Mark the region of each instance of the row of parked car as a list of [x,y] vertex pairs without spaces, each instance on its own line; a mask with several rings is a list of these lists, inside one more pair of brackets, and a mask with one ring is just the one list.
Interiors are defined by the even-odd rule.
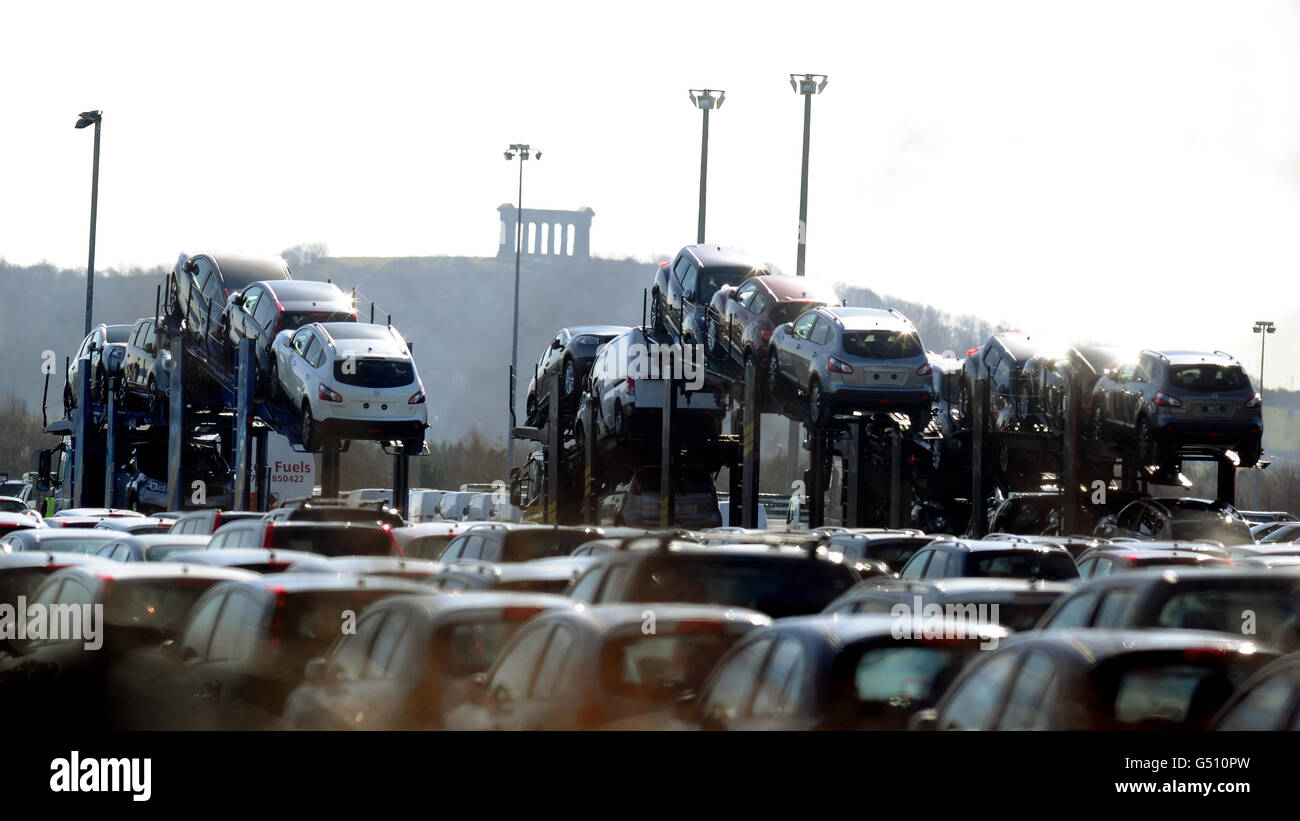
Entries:
[[[122,511],[66,511],[39,526],[14,527],[0,537],[0,603],[104,604],[102,646],[89,650],[81,637],[0,637],[0,690],[8,703],[26,705],[14,720],[42,726],[70,713],[43,707],[77,702],[76,723],[136,728],[489,729],[1271,729],[1293,726],[1300,637],[1300,557],[1258,544],[995,535],[970,540],[906,530],[823,528],[798,534],[718,528],[673,533],[477,522],[408,523],[385,507],[313,499],[260,515],[212,510],[151,519]],[[167,520],[166,533],[141,532]]]
[[[258,377],[256,387],[267,400],[281,404],[300,423],[302,443],[309,452],[319,450],[326,439],[398,440],[412,453],[420,450],[427,425],[426,395],[408,343],[393,326],[359,322],[353,297],[331,283],[293,279],[284,259],[225,254],[181,255],[168,279],[165,313],[192,344],[198,345],[212,367],[234,373],[239,345],[251,340]],[[71,363],[65,391],[65,411],[76,405],[73,387],[84,357],[89,364],[92,402],[103,404],[110,384],[116,384],[119,401],[160,413],[170,389],[170,350],[160,343],[166,338],[158,320],[147,316],[130,325],[99,325],[83,341]]]

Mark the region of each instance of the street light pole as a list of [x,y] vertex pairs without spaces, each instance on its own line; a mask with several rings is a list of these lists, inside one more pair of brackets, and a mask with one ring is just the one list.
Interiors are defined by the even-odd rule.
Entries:
[[[1267,335],[1276,332],[1276,324],[1271,321],[1256,321],[1252,329],[1254,333],[1259,334],[1261,339],[1260,370],[1258,392],[1261,399],[1261,421],[1262,419],[1262,400],[1264,389],[1265,342]],[[1255,472],[1256,480],[1256,496],[1255,505],[1256,509],[1262,509],[1261,496],[1261,473],[1257,467]]]
[[798,93],[804,96],[804,108],[802,166],[798,231],[797,276],[805,276],[805,262],[810,135],[811,99],[813,95],[821,93],[828,81],[826,75],[807,74],[803,75],[790,74],[791,87]]
[[84,334],[89,335],[91,327],[96,232],[97,210],[97,199],[102,111],[91,111],[81,113],[75,127],[81,129],[94,124],[94,138],[92,184],[88,264]]
[[[725,91],[706,89],[697,90],[694,89],[687,91],[693,104],[703,112],[699,197],[697,243],[701,244],[705,243],[705,231],[708,143],[709,112],[713,109],[720,109],[725,98]],[[717,97],[712,96],[716,93]]]
[[[512,347],[509,384],[509,405],[510,429],[507,436],[507,472],[514,470],[514,448],[513,429],[516,421],[515,408],[519,318],[520,270],[524,226],[522,204],[523,161],[530,158],[531,147],[527,144],[513,144],[503,153],[507,162],[518,156],[519,162],[517,211],[516,216],[516,252],[514,286]],[[536,159],[541,160],[541,150],[534,151]]]

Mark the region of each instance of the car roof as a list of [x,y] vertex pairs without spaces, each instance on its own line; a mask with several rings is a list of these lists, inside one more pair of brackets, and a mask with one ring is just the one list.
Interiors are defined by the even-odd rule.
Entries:
[[829,285],[804,277],[780,274],[767,274],[752,278],[765,287],[780,300],[802,300],[831,302],[838,300],[838,296]]
[[104,565],[91,568],[69,568],[73,570],[84,569],[102,576],[106,579],[119,580],[165,578],[194,578],[238,581],[260,579],[257,574],[238,569],[173,562],[109,562]]
[[219,270],[227,288],[232,291],[241,289],[251,283],[260,280],[279,280],[291,278],[287,263],[279,256],[242,254],[237,252],[218,252],[216,253],[199,254],[194,256],[206,256],[214,262]]
[[933,545],[938,546],[947,546],[971,552],[1006,551],[1055,552],[1069,553],[1063,546],[1055,542],[1043,542],[1006,539],[986,540],[963,538],[936,539]]
[[[126,535],[119,532],[89,527],[45,527],[19,531],[23,534],[19,538],[36,542],[78,539],[84,539],[89,537],[102,538],[106,541],[114,539],[115,535]],[[15,531],[11,531],[5,536],[16,535]]]
[[846,307],[841,306],[825,306],[816,310],[835,319],[847,330],[866,330],[874,328],[885,328],[899,330],[915,330],[911,322],[901,315],[881,308]]
[[656,623],[695,620],[712,620],[737,623],[745,623],[757,626],[773,623],[771,618],[759,612],[744,608],[722,605],[656,602],[652,605],[641,603],[617,603],[594,605],[584,605],[575,609],[583,619],[589,621],[599,630],[606,632],[633,625],[645,624],[647,609],[652,607]]
[[260,281],[252,284],[258,285],[268,290],[271,294],[282,302],[288,301],[301,302],[311,302],[342,298],[346,299],[348,295],[343,292],[334,283],[311,280],[293,280],[287,279],[276,281]]
[[405,570],[412,572],[423,571],[430,574],[441,572],[445,566],[436,561],[396,556],[354,556],[346,555],[325,557],[307,553],[292,567],[295,571],[300,570],[342,573],[370,574],[382,571]]
[[128,534],[118,531],[114,531],[120,535],[107,539],[104,544],[129,544],[144,548],[160,545],[193,546],[198,549],[206,546],[210,537],[203,535],[187,535],[152,534],[138,535]]
[[[249,573],[247,578],[239,579],[246,584],[288,593],[368,589],[428,592],[429,588],[425,585],[394,577],[374,576],[346,573],[337,574],[305,572],[289,570],[283,573],[267,576]],[[247,571],[227,571],[244,573]]]
[[[365,355],[379,355],[409,357],[407,346],[399,341],[391,326],[356,322],[324,322],[313,324],[325,333],[328,340],[338,348],[349,346],[347,352],[352,352],[352,346],[363,346],[367,349]],[[382,333],[370,329],[381,329]]]
[[539,608],[545,610],[566,610],[584,606],[564,596],[553,594],[516,591],[481,590],[443,592],[431,591],[420,593],[402,594],[385,598],[381,604],[388,606],[412,606],[422,610],[435,618],[460,612],[501,608]]
[[710,244],[695,244],[686,246],[681,251],[692,256],[700,267],[704,268],[712,266],[743,267],[765,271],[767,266],[749,253],[739,248]]
[[562,329],[574,336],[586,334],[599,335],[618,335],[628,330],[630,326],[612,325],[585,325],[581,326],[572,326]]
[[[896,638],[895,633],[899,625],[899,618],[889,614],[817,614],[784,618],[773,622],[772,630],[793,631],[818,634],[824,639],[840,645],[876,638]],[[940,629],[942,635],[961,635],[955,631],[959,624],[966,634],[975,633],[971,638],[1004,638],[1012,634],[1008,629],[999,625],[983,624],[973,624],[955,619],[945,619],[943,624],[951,626],[954,630]],[[926,620],[927,629],[934,625],[933,621]]]
[[1222,352],[1206,352],[1187,350],[1153,350],[1149,353],[1155,353],[1164,357],[1173,365],[1189,365],[1206,363],[1220,365],[1234,365],[1239,363],[1236,359]]
[[952,577],[932,580],[933,589],[948,594],[965,594],[979,592],[1025,592],[1064,593],[1074,589],[1078,582],[1019,579],[1015,578],[981,577]]
[[167,561],[174,562],[191,562],[208,566],[229,566],[243,564],[264,564],[276,561],[294,562],[304,560],[315,560],[325,558],[313,553],[275,548],[271,549],[258,547],[248,548],[227,548],[208,550],[200,546],[196,549],[170,555]]
[[36,567],[44,567],[51,564],[56,568],[72,565],[93,564],[112,564],[109,560],[95,555],[80,553],[63,553],[55,551],[34,550],[9,553],[0,553],[0,570]]
[[1089,552],[1088,556],[1107,554],[1123,555],[1141,559],[1178,558],[1193,558],[1206,561],[1224,562],[1228,557],[1220,552],[1201,551],[1190,549],[1168,548],[1148,548],[1142,543],[1130,545],[1103,545]]
[[1050,643],[1070,646],[1078,652],[1097,661],[1131,652],[1187,649],[1194,648],[1217,649],[1250,653],[1257,649],[1274,652],[1249,640],[1222,633],[1177,628],[1137,629],[1062,628],[1062,629],[1027,631],[1013,635],[1004,646],[1021,645],[1029,643]]
[[1182,570],[1176,567],[1142,569],[1083,580],[1074,590],[1080,591],[1087,587],[1117,585],[1135,585],[1151,587],[1161,584],[1179,584],[1188,583],[1206,587],[1226,586],[1230,587],[1247,585],[1253,582],[1262,582],[1272,585],[1293,583],[1300,584],[1300,579],[1289,580],[1290,576],[1280,575],[1266,571],[1254,571],[1236,568],[1194,568]]

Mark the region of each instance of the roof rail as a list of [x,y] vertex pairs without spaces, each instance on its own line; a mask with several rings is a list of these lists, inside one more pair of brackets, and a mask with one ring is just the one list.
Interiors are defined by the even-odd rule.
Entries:
[[1151,349],[1142,349],[1139,354],[1147,354],[1159,359],[1167,364],[1171,362],[1170,358],[1164,353]]

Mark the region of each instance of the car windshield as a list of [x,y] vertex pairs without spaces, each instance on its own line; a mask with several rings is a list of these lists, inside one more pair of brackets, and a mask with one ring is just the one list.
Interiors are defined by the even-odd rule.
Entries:
[[883,360],[912,358],[922,355],[922,347],[915,333],[883,330],[870,330],[868,331],[851,331],[844,334],[843,340],[845,352],[850,355]]
[[107,326],[106,341],[111,344],[126,343],[130,336],[134,326],[130,325]]
[[707,603],[749,608],[776,618],[820,612],[827,604],[855,583],[854,573],[845,566],[821,560],[768,559],[731,555],[674,556],[658,564],[639,583],[628,600],[639,602],[668,602]]
[[617,695],[641,700],[661,702],[674,699],[684,692],[697,690],[719,659],[739,636],[725,634],[720,623],[712,630],[713,624],[705,623],[702,630],[678,631],[674,625],[658,625],[659,632],[648,635],[637,634],[616,639],[608,644],[602,656],[600,677],[603,690]]
[[352,358],[345,357],[334,361],[334,376],[341,383],[360,387],[375,388],[390,388],[410,385],[415,379],[413,364],[408,360]]
[[1241,635],[1247,620],[1254,631],[1251,638],[1263,644],[1290,650],[1300,649],[1300,585],[1275,587],[1271,589],[1194,589],[1174,593],[1163,604],[1156,615],[1155,626],[1207,630]]
[[116,537],[114,532],[105,530],[102,535],[96,537],[47,539],[43,540],[36,545],[36,549],[67,553],[77,553],[88,554],[97,552],[103,546]]
[[308,552],[326,556],[363,555],[377,556],[392,555],[392,549],[388,534],[378,527],[301,527],[277,525],[272,527],[274,548]]
[[1172,366],[1170,370],[1170,382],[1173,387],[1183,390],[1202,392],[1233,391],[1248,388],[1250,384],[1246,375],[1240,366],[1223,366],[1203,364],[1192,365]]
[[304,311],[285,311],[280,326],[281,330],[293,330],[314,322],[346,322],[356,317],[350,312]]
[[11,481],[0,482],[0,496],[20,496],[23,491],[28,487],[28,483],[20,481]]
[[1205,721],[1208,713],[1223,703],[1233,690],[1234,683],[1226,672],[1215,665],[1147,663],[1133,666],[1122,672],[1117,683],[1113,705],[1114,722],[1123,725],[1177,725],[1192,721]]
[[408,558],[426,559],[435,560],[440,556],[443,550],[452,537],[451,535],[431,535],[412,539],[405,544],[403,551]]
[[969,555],[966,576],[978,577],[1027,578],[1050,580],[1062,580],[1078,578],[1077,568],[1068,553],[1052,551],[1015,550],[1003,552],[977,552]]
[[574,532],[559,530],[517,530],[508,533],[505,538],[501,562],[517,562],[557,556],[568,555],[575,548],[591,539],[591,534],[587,532]]

